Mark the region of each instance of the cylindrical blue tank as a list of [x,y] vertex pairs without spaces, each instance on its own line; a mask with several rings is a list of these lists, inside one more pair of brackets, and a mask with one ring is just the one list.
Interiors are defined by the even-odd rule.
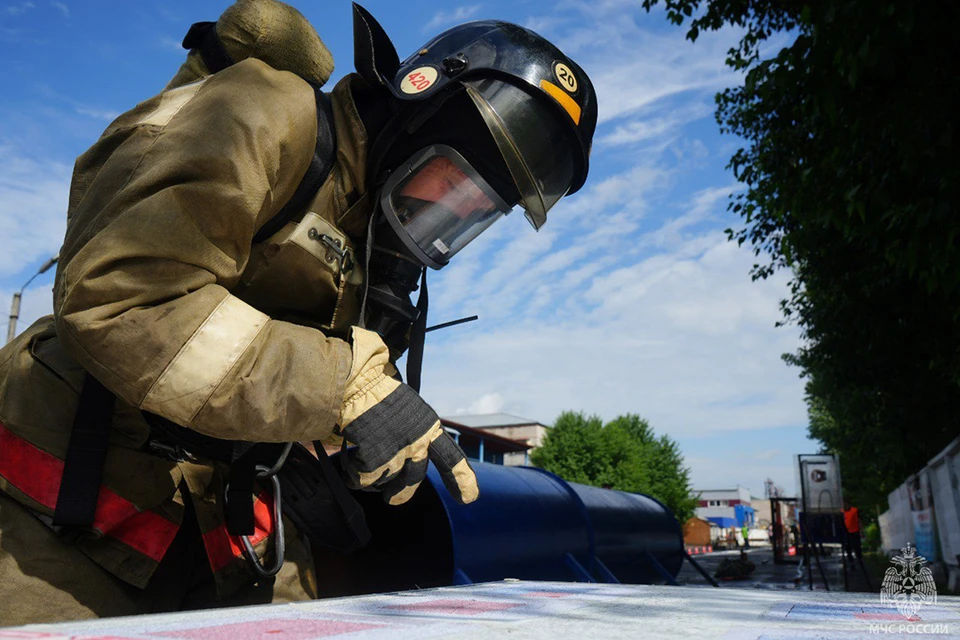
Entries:
[[558,477],[535,468],[509,467],[492,464],[473,464],[480,488],[480,496],[476,502],[466,506],[456,503],[445,489],[435,469],[431,466],[429,476],[431,484],[435,487],[449,519],[452,536],[452,551],[456,582],[501,580],[506,577],[530,579],[568,581],[575,578],[568,553],[582,566],[592,561],[591,539],[587,514],[568,484]]
[[[319,586],[323,596],[348,595],[517,578],[533,580],[572,581],[594,580],[639,583],[662,582],[667,574],[675,578],[683,558],[683,546],[679,524],[667,508],[649,497],[568,483],[553,474],[534,468],[473,463],[480,488],[480,499],[466,507],[453,501],[432,465],[426,481],[407,504],[396,507],[385,504],[377,493],[355,493],[365,511],[373,537],[369,546],[345,558],[321,549],[315,550]],[[664,569],[657,572],[656,562]]]
[[681,526],[671,512],[662,504],[649,496],[604,489],[573,483],[568,483],[587,509],[593,530],[595,558],[622,583],[651,584],[664,578],[652,561],[651,556],[673,578],[678,574],[684,558],[684,550]]

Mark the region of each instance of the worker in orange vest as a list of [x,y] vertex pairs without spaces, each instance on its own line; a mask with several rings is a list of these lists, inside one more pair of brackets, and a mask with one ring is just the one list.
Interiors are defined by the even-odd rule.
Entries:
[[854,555],[858,558],[861,558],[862,552],[861,545],[860,526],[859,511],[857,507],[849,505],[846,501],[844,503],[845,507],[843,511],[845,529],[846,533],[846,553],[851,559]]

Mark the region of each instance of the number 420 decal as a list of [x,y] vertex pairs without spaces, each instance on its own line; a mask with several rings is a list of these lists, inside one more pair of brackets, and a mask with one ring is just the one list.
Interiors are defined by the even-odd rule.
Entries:
[[436,68],[429,66],[424,66],[413,70],[405,75],[400,87],[402,92],[411,95],[420,93],[428,89],[436,83],[439,73]]

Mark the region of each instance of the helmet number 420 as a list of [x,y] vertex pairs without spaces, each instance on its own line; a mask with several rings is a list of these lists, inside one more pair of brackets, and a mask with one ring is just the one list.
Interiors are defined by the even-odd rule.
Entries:
[[434,67],[424,66],[413,70],[405,75],[401,85],[401,90],[407,94],[415,94],[420,93],[428,89],[436,82],[438,76],[438,72]]

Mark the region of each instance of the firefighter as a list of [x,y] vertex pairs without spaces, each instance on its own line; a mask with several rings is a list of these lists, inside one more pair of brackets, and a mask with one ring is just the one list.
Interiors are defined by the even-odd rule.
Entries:
[[[536,229],[559,199],[582,187],[598,110],[592,85],[583,70],[543,38],[517,25],[493,21],[467,23],[440,34],[402,63],[380,24],[354,4],[355,68],[327,95],[319,90],[334,69],[331,55],[302,14],[276,0],[238,0],[217,21],[193,25],[184,42],[188,58],[164,90],[117,118],[91,148],[77,159],[69,197],[68,222],[54,289],[54,315],[42,318],[0,352],[0,603],[0,625],[310,599],[318,591],[309,541],[347,549],[363,543],[363,524],[345,493],[325,474],[323,490],[306,488],[303,450],[288,443],[307,441],[343,446],[338,471],[348,488],[380,491],[391,505],[408,501],[433,461],[453,498],[468,504],[480,493],[466,458],[413,387],[401,381],[393,362],[415,339],[416,314],[392,324],[389,340],[367,327],[387,305],[373,288],[394,275],[371,267],[371,256],[384,254],[417,271],[441,267],[482,231],[518,204]],[[294,509],[290,492],[312,507]]]

